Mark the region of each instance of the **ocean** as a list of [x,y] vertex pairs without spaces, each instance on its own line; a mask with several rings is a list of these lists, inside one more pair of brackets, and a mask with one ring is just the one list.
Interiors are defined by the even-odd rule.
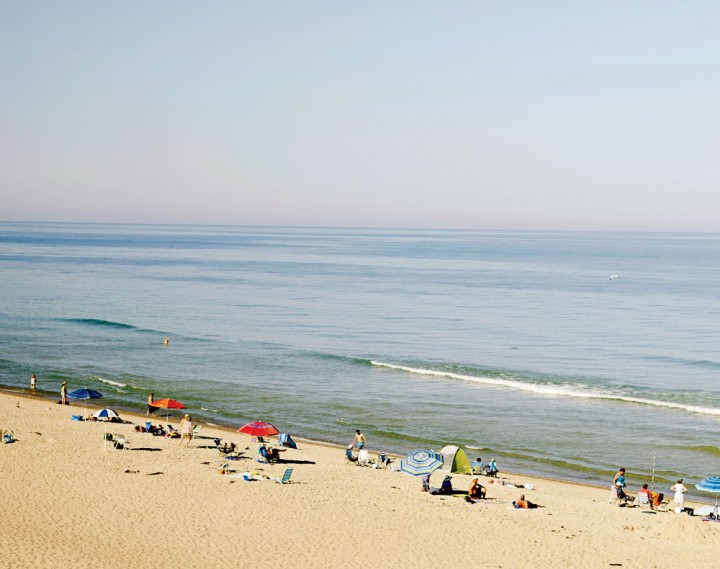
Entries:
[[27,390],[31,373],[37,374],[39,392],[55,398],[64,380],[71,390],[85,386],[102,392],[106,406],[144,411],[148,392],[182,401],[195,419],[235,427],[253,420],[266,420],[292,435],[348,445],[357,427],[368,437],[371,449],[399,452],[457,444],[472,458],[496,459],[498,468],[608,486],[619,465],[627,468],[631,485],[646,480],[663,489],[682,476],[690,489],[700,479],[720,472],[720,234],[694,234],[395,230],[373,229],[15,223],[0,223],[0,383],[9,391]]

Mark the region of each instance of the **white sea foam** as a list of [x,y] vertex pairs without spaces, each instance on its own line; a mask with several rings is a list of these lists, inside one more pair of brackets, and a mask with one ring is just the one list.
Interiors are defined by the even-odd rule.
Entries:
[[694,413],[720,416],[720,408],[715,408],[690,405],[674,402],[649,399],[623,395],[607,392],[595,391],[589,388],[539,384],[510,379],[480,376],[473,376],[443,371],[420,368],[415,368],[375,361],[370,361],[373,365],[420,375],[453,379],[487,385],[503,387],[529,392],[542,395],[572,397],[590,399],[612,400],[681,410]]
[[99,377],[96,378],[99,382],[118,387],[123,388],[127,387],[127,384],[122,383],[107,379]]

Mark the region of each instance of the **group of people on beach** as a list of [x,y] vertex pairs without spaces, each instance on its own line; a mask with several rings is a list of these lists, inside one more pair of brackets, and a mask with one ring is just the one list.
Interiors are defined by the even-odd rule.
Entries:
[[[622,466],[613,477],[612,492],[618,506],[624,506],[630,498],[626,492],[626,469]],[[180,446],[188,447],[193,434],[193,424],[189,414],[185,414],[180,424]],[[684,498],[687,488],[683,483],[683,479],[681,478],[669,489],[675,493],[673,499],[676,513],[681,513],[684,508]],[[483,464],[482,460],[479,456],[473,463],[473,473],[480,473],[490,476],[497,476],[498,471],[494,459],[487,465]],[[468,501],[475,501],[486,497],[486,490],[480,483],[476,476],[471,482],[467,497]],[[648,484],[644,483],[637,494],[647,494],[649,506],[654,509],[661,504],[664,498],[663,493],[656,493],[648,488]],[[357,428],[350,448],[356,446],[359,450],[368,449],[368,442],[366,436]],[[517,508],[538,508],[537,504],[527,501],[522,494],[520,499],[513,502],[513,506]],[[160,408],[154,405],[154,393],[152,392],[148,395],[146,415],[151,416]],[[67,381],[61,384],[59,404],[68,405],[67,394]],[[32,373],[30,380],[30,390],[35,392],[37,384],[36,374]],[[169,346],[169,339],[165,338],[165,346]]]
[[[626,492],[626,469],[622,466],[615,475],[613,481],[612,489],[613,495],[618,506],[625,506],[630,499]],[[683,479],[681,478],[669,489],[674,492],[673,500],[675,507],[675,513],[681,513],[684,509],[684,499],[687,488],[683,483]],[[655,492],[649,488],[647,483],[643,483],[641,488],[638,491],[638,495],[643,494],[647,496],[647,502],[651,509],[659,507],[662,503],[664,499],[664,494]]]

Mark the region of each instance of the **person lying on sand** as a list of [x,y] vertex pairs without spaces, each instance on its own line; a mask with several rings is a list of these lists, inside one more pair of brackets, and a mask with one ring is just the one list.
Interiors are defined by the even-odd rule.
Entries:
[[513,507],[517,509],[534,509],[542,507],[525,499],[525,494],[521,495],[519,500],[513,501]]

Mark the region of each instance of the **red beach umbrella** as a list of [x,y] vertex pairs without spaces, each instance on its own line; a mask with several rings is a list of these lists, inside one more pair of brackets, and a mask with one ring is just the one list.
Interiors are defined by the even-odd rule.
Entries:
[[176,400],[170,399],[163,399],[159,400],[154,400],[152,404],[154,407],[163,408],[167,409],[166,417],[166,421],[170,420],[169,419],[169,409],[184,409],[187,407],[180,402]]
[[279,434],[278,429],[271,424],[261,421],[255,421],[242,426],[237,431],[243,433],[253,436],[269,436]]
[[180,402],[176,400],[170,399],[162,399],[160,400],[154,400],[152,403],[153,406],[161,408],[172,409],[184,409],[187,407]]

